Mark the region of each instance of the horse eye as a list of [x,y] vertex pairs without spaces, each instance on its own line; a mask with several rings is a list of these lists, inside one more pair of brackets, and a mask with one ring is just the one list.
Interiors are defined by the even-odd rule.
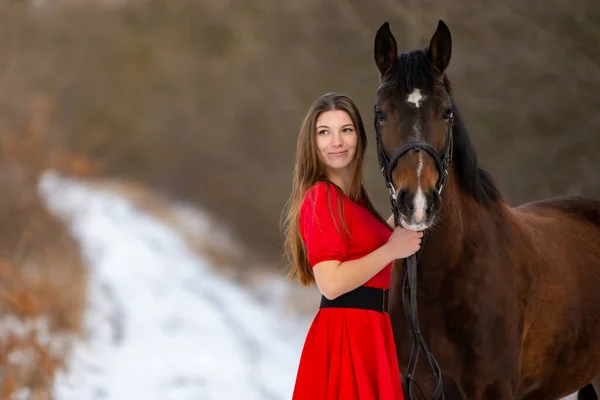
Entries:
[[446,108],[442,114],[442,119],[446,120],[450,120],[449,119],[452,113],[452,109],[451,108]]
[[382,111],[381,110],[377,110],[376,112],[376,116],[378,120],[386,120],[387,118],[386,114]]

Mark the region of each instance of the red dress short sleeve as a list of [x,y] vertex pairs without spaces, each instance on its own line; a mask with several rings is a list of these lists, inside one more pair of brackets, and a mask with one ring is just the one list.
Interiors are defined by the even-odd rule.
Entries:
[[340,216],[344,215],[348,224],[347,214],[340,209],[338,205],[339,200],[344,201],[343,195],[339,194],[334,185],[324,182],[319,182],[311,187],[307,192],[301,207],[299,228],[306,247],[308,261],[313,267],[320,262],[329,260],[346,261],[348,256],[349,239],[344,230]]

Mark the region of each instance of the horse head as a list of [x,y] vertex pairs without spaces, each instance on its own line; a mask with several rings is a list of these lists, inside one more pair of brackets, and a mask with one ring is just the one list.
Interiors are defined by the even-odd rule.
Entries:
[[397,209],[400,224],[408,229],[421,230],[428,228],[433,224],[441,209],[443,188],[452,156],[454,110],[448,83],[445,74],[451,58],[452,44],[450,32],[444,21],[440,21],[427,48],[398,54],[397,44],[387,22],[380,27],[375,38],[374,57],[380,76],[380,85],[375,102],[375,127],[377,134],[379,161],[392,197],[392,206]]

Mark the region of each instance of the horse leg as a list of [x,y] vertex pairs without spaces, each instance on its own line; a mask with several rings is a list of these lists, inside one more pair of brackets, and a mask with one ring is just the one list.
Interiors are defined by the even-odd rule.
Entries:
[[[425,360],[421,360],[421,362],[417,364],[416,381],[412,383],[414,396],[408,394],[408,386],[405,375],[401,372],[401,376],[402,380],[404,399],[419,400],[426,400],[431,399],[435,389],[435,382],[432,377],[431,371],[427,368],[428,366]],[[451,375],[442,371],[443,399],[446,400],[465,400],[455,380]]]
[[454,379],[442,373],[444,389],[444,400],[464,400],[457,384]]
[[509,381],[502,381],[496,380],[491,383],[486,384],[481,380],[477,381],[473,376],[470,376],[463,381],[463,384],[459,386],[463,399],[474,400],[514,400],[515,396],[513,387]]
[[596,394],[597,393],[597,389],[591,384],[587,384],[587,385],[580,389],[577,393],[577,400],[598,400],[598,398]]
[[[592,382],[586,385],[577,392],[576,397],[577,400],[598,400],[598,397],[596,393],[600,393],[600,376],[592,380]],[[547,389],[539,389],[527,394],[520,399],[523,400],[561,400],[564,398],[558,398],[550,396],[547,392],[551,389],[545,388]],[[568,398],[572,398],[570,395]]]
[[577,392],[577,400],[598,400],[598,394],[600,394],[600,376],[593,379],[591,383],[585,386]]
[[[443,396],[443,400],[464,400],[464,399],[455,381],[449,376],[443,373],[442,372]],[[403,384],[404,400],[412,399],[412,396],[408,392],[408,388],[406,384],[406,381],[403,376]],[[417,400],[422,398],[418,396],[425,396],[422,400],[427,400],[427,394],[422,392],[418,389],[416,390]],[[427,390],[432,390],[429,386]],[[423,389],[421,386],[419,389]],[[430,395],[433,392],[429,392]]]

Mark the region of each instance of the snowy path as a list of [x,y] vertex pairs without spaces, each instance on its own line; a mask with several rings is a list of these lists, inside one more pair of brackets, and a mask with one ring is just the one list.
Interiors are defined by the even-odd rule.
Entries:
[[40,183],[40,189],[52,210],[70,223],[71,229],[82,245],[90,270],[89,302],[86,317],[86,340],[76,346],[68,372],[57,378],[55,392],[57,400],[135,400],[224,399],[281,400],[290,398],[301,348],[307,328],[307,322],[288,321],[258,302],[241,288],[213,274],[206,262],[188,249],[179,234],[141,212],[122,197],[90,186],[47,174]]

